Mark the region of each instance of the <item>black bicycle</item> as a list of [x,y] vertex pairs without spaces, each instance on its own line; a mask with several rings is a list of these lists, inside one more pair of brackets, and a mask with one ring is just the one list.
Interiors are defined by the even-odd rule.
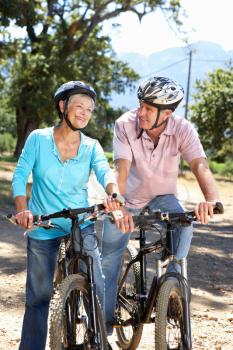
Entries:
[[[105,350],[108,348],[102,311],[96,292],[96,287],[93,274],[93,259],[85,249],[85,238],[83,239],[81,232],[80,225],[88,220],[95,221],[99,215],[104,214],[104,206],[101,204],[85,208],[67,209],[48,215],[33,216],[34,225],[43,227],[47,229],[56,228],[56,224],[52,224],[51,220],[55,218],[64,218],[71,219],[72,223],[71,228],[71,234],[66,236],[61,242],[58,257],[54,283],[54,290],[50,305],[50,324],[49,329],[51,350],[92,349]],[[17,224],[16,219],[13,215],[8,215],[8,219],[12,222]],[[99,239],[95,236],[96,247]],[[80,219],[80,214],[86,215]]]
[[[154,323],[155,332],[154,349],[159,350],[188,350],[192,349],[192,344],[190,314],[190,308],[191,292],[187,277],[187,262],[186,258],[176,261],[172,237],[177,224],[185,226],[189,225],[196,220],[195,212],[175,213],[168,213],[146,209],[139,215],[133,217],[135,223],[139,228],[139,241],[140,247],[139,252],[133,245],[128,245],[127,249],[123,258],[119,282],[116,315],[118,320],[116,329],[118,341],[118,346],[122,349],[128,349],[133,350],[137,348],[142,336],[143,328],[143,324]],[[153,278],[150,288],[147,291],[147,254],[154,253],[156,264],[156,273]],[[154,242],[150,243],[146,243],[146,230],[159,232],[160,238]],[[181,268],[181,273],[177,272],[167,272],[167,267],[169,263],[178,263]],[[217,203],[214,209],[215,214],[223,213],[223,207],[221,203]],[[161,231],[161,223],[164,229]]]

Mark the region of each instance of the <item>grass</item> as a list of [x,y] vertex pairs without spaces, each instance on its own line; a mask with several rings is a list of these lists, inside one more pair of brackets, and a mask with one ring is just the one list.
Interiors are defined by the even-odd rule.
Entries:
[[2,179],[1,177],[0,182],[0,207],[2,208],[6,208],[14,206],[14,201],[12,196],[11,187],[11,182],[10,180]]
[[12,195],[11,185],[12,173],[15,167],[16,163],[16,162],[15,158],[7,156],[8,157],[0,157],[0,207],[2,208],[6,208],[13,207],[14,205],[14,201]]
[[17,158],[11,155],[0,155],[0,162],[8,162],[13,163],[17,162]]

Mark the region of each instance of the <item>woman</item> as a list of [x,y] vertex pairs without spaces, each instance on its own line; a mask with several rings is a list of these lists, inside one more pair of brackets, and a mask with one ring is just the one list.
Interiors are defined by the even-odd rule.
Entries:
[[[104,188],[109,197],[105,202],[106,209],[111,211],[119,208],[119,203],[110,199],[111,194],[115,192],[119,193],[114,177],[107,162],[99,142],[84,135],[81,130],[86,127],[91,117],[95,104],[96,94],[93,88],[80,81],[71,81],[60,86],[54,96],[56,107],[61,121],[57,126],[43,129],[34,130],[28,137],[14,173],[12,184],[16,207],[18,223],[29,230],[33,225],[33,215],[37,215],[55,212],[67,208],[88,207],[87,185],[91,170],[95,172],[97,179]],[[58,250],[62,236],[70,233],[71,222],[66,219],[58,219],[54,221],[61,229],[46,230],[41,227],[29,232],[27,246],[27,266],[26,301],[21,340],[19,350],[44,350],[46,345],[48,310],[52,290],[53,278]],[[97,291],[100,301],[104,304],[104,284],[98,248],[91,251],[94,261],[94,275],[97,286]],[[26,193],[26,185],[31,171],[33,178],[31,197],[27,206]],[[90,233],[94,232],[94,226],[90,222],[82,226],[82,234],[91,237]]]

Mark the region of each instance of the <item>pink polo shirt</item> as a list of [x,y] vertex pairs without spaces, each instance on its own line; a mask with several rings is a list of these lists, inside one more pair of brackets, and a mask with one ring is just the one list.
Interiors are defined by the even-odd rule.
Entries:
[[154,150],[154,143],[144,130],[141,138],[137,138],[140,131],[137,118],[137,108],[124,114],[116,121],[115,125],[113,143],[114,155],[114,159],[128,159],[131,163],[130,171],[128,178],[126,194],[125,195],[127,206],[134,208],[140,208],[144,206],[156,196],[160,195],[171,194],[177,195],[177,181],[180,156],[189,163],[194,159],[206,156],[196,131],[190,122],[180,117],[172,115],[168,120],[167,126],[161,135],[157,146]]

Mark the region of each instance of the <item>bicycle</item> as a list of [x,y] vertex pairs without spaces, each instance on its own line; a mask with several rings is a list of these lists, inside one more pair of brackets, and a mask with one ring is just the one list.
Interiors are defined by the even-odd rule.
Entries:
[[[93,258],[84,251],[85,241],[80,233],[80,225],[88,220],[95,221],[100,215],[104,214],[104,207],[101,203],[90,207],[73,209],[66,209],[49,215],[33,216],[33,224],[47,229],[56,228],[55,224],[51,223],[51,219],[58,218],[67,218],[71,219],[71,234],[64,237],[61,242],[58,255],[57,264],[54,281],[54,289],[50,304],[50,322],[49,329],[51,350],[92,349],[105,350],[108,348],[102,311],[96,292],[96,288],[93,273]],[[17,218],[10,214],[7,217],[12,223],[17,224]],[[79,214],[87,214],[83,218],[79,218]],[[118,198],[114,194],[112,198]],[[98,240],[95,236],[97,246]]]
[[[194,211],[179,213],[171,213],[156,211],[151,211],[146,208],[141,214],[133,217],[135,223],[139,228],[139,246],[139,251],[133,246],[129,244],[123,257],[119,281],[116,314],[117,321],[116,330],[118,341],[118,346],[122,349],[128,349],[133,350],[137,348],[141,339],[144,324],[154,323],[155,335],[155,350],[192,350],[192,345],[190,311],[191,290],[188,282],[187,271],[187,262],[186,258],[176,261],[172,237],[175,225],[190,225],[196,218]],[[149,253],[154,253],[156,264],[156,273],[153,278],[150,288],[147,291],[147,277],[146,258]],[[150,243],[146,243],[146,230],[153,229],[160,233],[160,239]],[[175,272],[167,272],[166,270],[169,263],[178,263],[181,269],[181,273]],[[221,203],[216,203],[214,210],[215,215],[223,213],[223,207]],[[165,236],[157,225],[162,223],[165,227]]]

